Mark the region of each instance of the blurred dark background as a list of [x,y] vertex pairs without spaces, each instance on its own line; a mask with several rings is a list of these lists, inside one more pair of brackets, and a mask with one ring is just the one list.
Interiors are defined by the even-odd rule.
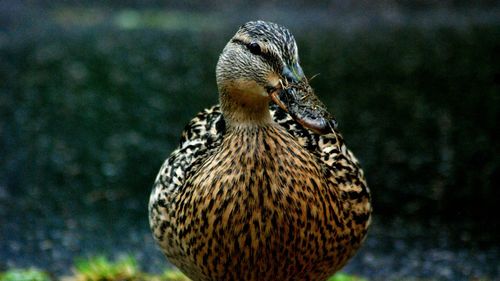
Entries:
[[500,4],[496,1],[318,1],[312,4],[307,1],[254,1],[250,4],[244,1],[130,1],[0,1],[0,269],[17,266],[40,266],[58,275],[67,273],[74,257],[102,254],[116,256],[131,252],[149,270],[159,270],[167,264],[152,242],[147,221],[147,203],[151,185],[162,162],[177,145],[182,127],[200,110],[217,102],[215,64],[224,45],[242,23],[257,19],[273,21],[287,26],[297,38],[303,68],[308,77],[318,74],[310,83],[338,120],[349,146],[362,162],[372,192],[375,211],[373,228],[364,248],[344,270],[376,280],[415,278],[423,280],[496,280],[500,277],[500,227],[498,207],[500,196],[500,166],[498,128],[500,101]]

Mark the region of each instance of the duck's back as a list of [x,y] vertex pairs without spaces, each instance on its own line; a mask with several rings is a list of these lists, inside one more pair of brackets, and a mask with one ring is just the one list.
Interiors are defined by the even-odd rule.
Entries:
[[256,129],[243,128],[226,131],[223,118],[218,107],[214,107],[199,114],[186,128],[179,147],[164,164],[157,178],[150,202],[150,221],[156,239],[171,262],[180,268],[193,280],[323,280],[344,265],[358,247],[365,235],[371,210],[368,191],[362,173],[355,159],[342,142],[340,135],[318,136],[303,128],[289,117],[285,112],[275,107],[270,108],[273,118],[278,124]]

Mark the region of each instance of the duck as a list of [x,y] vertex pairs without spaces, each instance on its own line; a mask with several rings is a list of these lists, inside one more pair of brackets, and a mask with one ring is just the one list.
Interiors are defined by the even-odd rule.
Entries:
[[293,280],[325,280],[342,268],[361,246],[370,224],[372,211],[370,193],[364,174],[356,157],[347,147],[336,125],[336,121],[314,93],[300,65],[296,41],[288,29],[278,24],[264,21],[251,21],[242,25],[223,49],[216,66],[216,79],[220,103],[198,113],[184,128],[179,145],[164,162],[155,180],[149,201],[149,222],[154,239],[168,260],[193,281],[238,280],[248,281]]

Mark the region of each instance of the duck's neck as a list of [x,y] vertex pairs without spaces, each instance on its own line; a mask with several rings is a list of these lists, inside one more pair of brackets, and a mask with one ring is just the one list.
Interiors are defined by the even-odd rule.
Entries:
[[269,111],[269,103],[270,99],[266,94],[255,93],[233,89],[225,89],[220,91],[220,98],[221,110],[225,119],[228,128],[249,127],[263,127],[272,123],[273,121]]

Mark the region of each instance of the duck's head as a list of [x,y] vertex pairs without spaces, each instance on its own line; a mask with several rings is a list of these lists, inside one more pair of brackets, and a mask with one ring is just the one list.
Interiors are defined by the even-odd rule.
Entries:
[[[308,103],[308,96],[314,96],[301,67],[299,63],[298,49],[294,38],[288,29],[277,24],[263,21],[254,21],[243,24],[225,47],[217,63],[216,72],[217,83],[220,95],[221,108],[227,122],[231,125],[261,125],[272,121],[269,114],[268,105],[271,100],[275,101],[281,107],[290,113],[294,118],[305,126],[314,129],[323,125],[329,126],[328,122],[324,120],[322,110],[327,111],[321,103],[313,104],[316,109],[306,108],[309,112],[306,117],[294,113],[292,109],[300,107],[302,111]],[[302,85],[299,89],[292,89],[288,85]],[[299,91],[301,89],[310,89],[310,93]],[[321,110],[316,110],[319,104]]]

